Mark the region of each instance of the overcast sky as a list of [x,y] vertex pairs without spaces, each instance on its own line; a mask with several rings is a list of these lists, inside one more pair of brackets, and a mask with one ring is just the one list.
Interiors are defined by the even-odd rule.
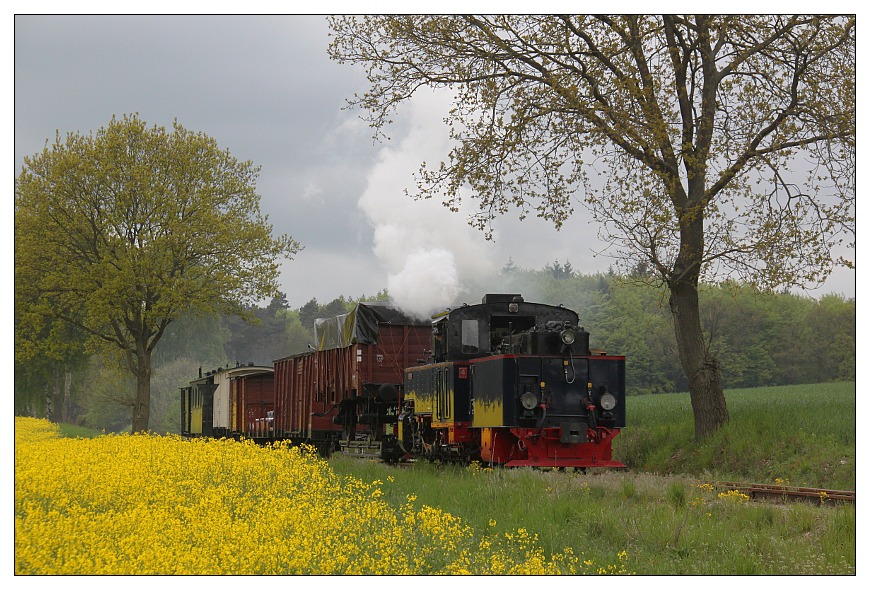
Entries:
[[[58,131],[88,134],[109,123],[112,116],[136,113],[149,124],[170,127],[174,118],[188,130],[206,133],[240,160],[251,160],[263,168],[256,188],[276,233],[288,233],[305,247],[296,258],[283,266],[280,281],[291,307],[299,307],[313,297],[324,304],[338,296],[372,295],[389,286],[392,292],[423,282],[412,269],[450,267],[438,283],[463,287],[471,276],[492,276],[511,258],[519,267],[538,268],[559,259],[585,274],[605,270],[614,262],[605,256],[595,256],[597,230],[581,207],[559,233],[548,223],[532,218],[519,223],[514,212],[497,222],[495,243],[486,241],[482,233],[467,226],[464,213],[451,213],[437,202],[415,202],[405,195],[421,162],[436,163],[447,154],[441,117],[446,105],[443,95],[422,96],[401,111],[389,143],[375,144],[358,112],[343,110],[345,99],[367,88],[362,69],[331,62],[327,56],[328,28],[323,16],[19,16],[15,17],[14,89],[15,175],[19,173],[25,156],[37,153]],[[838,271],[824,290],[855,296],[855,273]]]

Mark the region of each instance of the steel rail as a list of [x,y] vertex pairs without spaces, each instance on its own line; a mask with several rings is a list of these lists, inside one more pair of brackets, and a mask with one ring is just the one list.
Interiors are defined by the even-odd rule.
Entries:
[[751,498],[763,498],[800,499],[811,500],[821,504],[829,502],[838,502],[855,503],[855,491],[836,490],[817,488],[784,485],[725,482],[708,482],[717,487],[737,491],[747,495]]

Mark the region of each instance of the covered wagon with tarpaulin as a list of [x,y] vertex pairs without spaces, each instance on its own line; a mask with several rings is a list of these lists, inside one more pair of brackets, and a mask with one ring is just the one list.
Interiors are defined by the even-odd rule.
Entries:
[[326,453],[339,449],[349,453],[378,456],[392,461],[399,451],[394,439],[404,368],[428,361],[431,352],[431,321],[409,317],[390,302],[377,301],[356,303],[351,311],[332,317],[315,319],[315,344],[310,351],[274,361],[276,398],[275,411],[275,436],[313,444]]

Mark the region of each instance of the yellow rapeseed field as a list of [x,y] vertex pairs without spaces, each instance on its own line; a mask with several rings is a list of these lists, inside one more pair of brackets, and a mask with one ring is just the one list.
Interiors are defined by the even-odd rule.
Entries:
[[457,517],[426,505],[418,506],[412,495],[399,510],[380,500],[384,484],[335,475],[323,459],[303,449],[282,444],[262,448],[249,442],[199,439],[190,441],[174,436],[138,435],[108,435],[90,439],[60,438],[57,428],[46,420],[15,418],[15,574],[533,574],[625,573],[621,563],[602,566],[581,559],[569,550],[546,558],[533,535],[523,529],[501,536],[469,528]]

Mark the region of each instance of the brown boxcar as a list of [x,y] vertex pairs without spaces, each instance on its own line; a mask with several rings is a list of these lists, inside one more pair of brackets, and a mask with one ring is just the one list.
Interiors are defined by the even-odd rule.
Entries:
[[333,318],[319,319],[315,322],[316,350],[275,360],[275,437],[310,443],[327,453],[338,448],[360,454],[389,455],[385,447],[394,448],[396,422],[404,369],[427,361],[431,353],[431,325],[429,321],[409,318],[385,302],[358,303],[351,312]]
[[265,373],[272,374],[272,367],[256,366],[252,363],[248,365],[238,365],[234,367],[218,368],[211,373],[215,389],[213,394],[212,437],[237,437],[242,434],[241,424],[237,422],[237,400],[233,395],[233,384],[240,379],[250,375],[259,375]]
[[274,384],[274,369],[270,367],[250,367],[250,371],[234,376],[230,382],[230,392],[232,412],[232,430],[239,435],[248,438],[269,437],[272,429],[272,422],[271,417],[274,411],[275,395]]
[[252,425],[261,423],[274,408],[274,380],[272,367],[257,366],[251,365],[228,368],[218,368],[203,375],[200,368],[200,377],[181,389],[182,414],[181,419],[181,435],[186,436],[230,437],[252,436]]

